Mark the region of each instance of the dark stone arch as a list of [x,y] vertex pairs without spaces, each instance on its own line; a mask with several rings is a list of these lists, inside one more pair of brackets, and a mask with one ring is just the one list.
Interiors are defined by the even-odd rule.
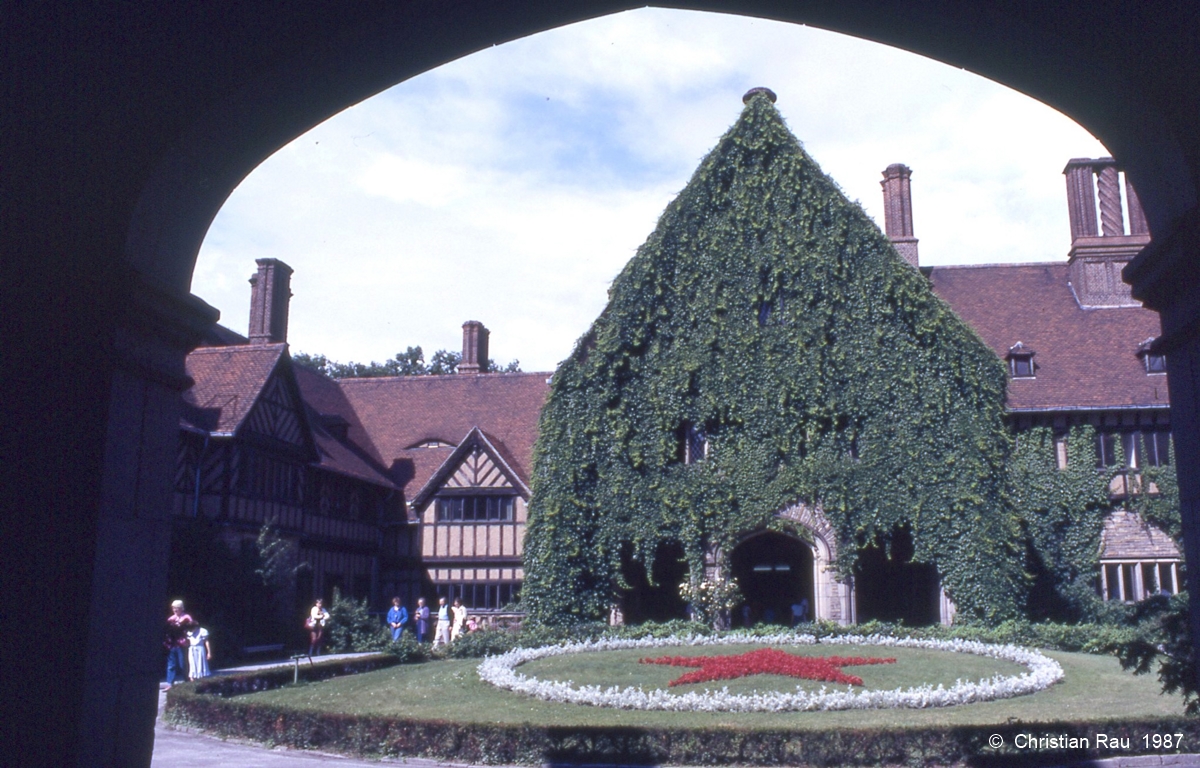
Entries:
[[687,604],[680,595],[679,588],[686,578],[689,570],[683,545],[675,540],[661,542],[655,550],[653,560],[648,570],[646,564],[633,558],[631,551],[622,552],[622,576],[629,588],[621,591],[619,602],[623,622],[627,624],[638,624],[648,621],[664,621],[687,618]]
[[792,605],[803,604],[807,620],[813,617],[816,603],[815,554],[813,544],[795,534],[766,530],[748,535],[731,549],[728,558],[730,575],[737,581],[744,599],[743,605],[734,611],[733,626],[764,623],[788,626],[792,625]]
[[[5,530],[8,583],[3,616],[24,616],[22,631],[6,633],[5,641],[22,663],[5,672],[13,690],[38,690],[37,700],[10,699],[8,756],[26,764],[149,765],[157,671],[157,631],[163,609],[168,521],[164,511],[186,351],[216,314],[186,293],[196,252],[213,215],[238,181],[270,153],[318,121],[400,80],[477,49],[565,23],[637,6],[626,2],[385,2],[289,7],[249,3],[98,6],[55,1],[6,8],[3,54],[12,78],[4,98],[3,299],[6,346],[14,351],[6,371],[5,450],[10,478]],[[1163,314],[1188,561],[1200,559],[1200,219],[1196,208],[1200,163],[1200,42],[1194,36],[1198,12],[1188,4],[1107,0],[1012,5],[987,2],[913,3],[902,0],[713,0],[703,8],[812,24],[898,46],[983,74],[1040,99],[1075,118],[1106,144],[1137,185],[1155,243],[1126,270],[1138,296]],[[55,614],[72,601],[87,648],[64,642]],[[1200,588],[1193,584],[1193,636],[1200,639]]]
[[854,570],[854,576],[857,622],[873,621],[903,622],[906,626],[926,626],[936,624],[941,620],[940,582],[937,568],[932,564],[913,561],[913,543],[911,533],[906,529],[898,527],[886,541],[873,541],[860,548]]

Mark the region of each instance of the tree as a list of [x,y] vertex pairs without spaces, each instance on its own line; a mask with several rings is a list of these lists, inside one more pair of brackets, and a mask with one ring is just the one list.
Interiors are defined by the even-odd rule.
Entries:
[[608,305],[554,376],[537,442],[525,557],[527,578],[521,595],[535,620],[549,623],[579,621],[606,616],[617,584],[623,545],[648,567],[660,543],[681,541],[692,573],[701,574],[707,546],[730,547],[739,536],[768,525],[779,510],[801,501],[820,505],[838,534],[842,572],[849,572],[861,543],[887,540],[906,526],[913,534],[916,561],[933,563],[962,615],[994,620],[1014,616],[1022,589],[1020,560],[1012,550],[1020,531],[1004,494],[1004,465],[1011,440],[1003,421],[1006,375],[994,353],[935,295],[922,275],[904,262],[860,206],[850,202],[800,146],[766,95],[755,95],[660,219],[657,228],[612,284]]
[[[437,350],[426,365],[422,346],[409,346],[405,351],[382,363],[377,362],[363,363],[354,362],[342,363],[329,360],[325,355],[297,352],[291,357],[294,363],[334,379],[384,377],[421,375],[448,375],[458,373],[458,366],[461,360],[461,353],[447,350]],[[513,360],[503,367],[503,372],[521,372],[519,361]],[[485,372],[502,370],[493,360],[488,360]]]

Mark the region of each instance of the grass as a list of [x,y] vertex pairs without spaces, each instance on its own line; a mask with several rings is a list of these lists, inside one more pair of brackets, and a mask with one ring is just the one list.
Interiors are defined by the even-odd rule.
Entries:
[[[545,702],[498,689],[480,681],[476,673],[477,660],[447,660],[410,665],[238,697],[239,701],[279,705],[298,709],[470,723],[607,726],[789,728],[794,730],[891,726],[914,727],[1022,722],[1026,723],[1147,718],[1183,715],[1181,697],[1161,695],[1156,678],[1123,673],[1114,657],[1046,651],[1063,666],[1066,680],[1038,694],[1005,700],[929,710],[881,710],[798,713],[678,713],[629,711]],[[851,668],[870,687],[892,688],[923,682],[944,682],[1016,671],[1017,665],[969,655],[874,647],[831,646],[804,650],[818,654],[896,656],[898,664]],[[657,649],[569,655],[538,660],[521,668],[529,674],[583,682],[661,687],[684,670],[636,663],[646,655],[665,655]],[[799,680],[762,676],[725,683],[732,689],[793,688]],[[671,655],[715,653],[713,648],[668,649]],[[748,647],[730,646],[719,652],[744,652]]]

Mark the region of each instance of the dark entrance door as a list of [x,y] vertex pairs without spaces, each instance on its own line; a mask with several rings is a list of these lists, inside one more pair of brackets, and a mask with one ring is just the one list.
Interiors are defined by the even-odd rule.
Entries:
[[623,577],[632,588],[622,594],[622,609],[626,624],[637,624],[647,621],[664,621],[687,618],[687,606],[679,592],[680,584],[686,579],[688,569],[682,545],[676,542],[660,544],[656,551],[654,562],[648,576],[645,566],[625,553],[622,561]]
[[745,597],[745,606],[734,611],[733,626],[743,626],[746,622],[745,608],[749,608],[748,618],[752,624],[764,623],[791,624],[792,605],[806,601],[807,617],[812,620],[814,601],[813,572],[813,554],[810,546],[797,538],[776,532],[765,532],[749,538],[734,548],[731,554],[731,572]]
[[939,598],[939,579],[935,565],[912,562],[913,548],[911,536],[907,530],[897,529],[888,548],[877,544],[860,549],[858,563],[855,568],[855,590],[857,609],[857,619],[860,623],[874,619],[893,622],[900,621],[909,626],[921,626],[935,624],[940,621]]

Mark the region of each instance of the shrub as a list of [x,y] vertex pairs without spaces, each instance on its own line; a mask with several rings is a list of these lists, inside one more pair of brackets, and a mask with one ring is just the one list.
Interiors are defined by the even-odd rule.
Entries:
[[403,664],[423,662],[430,658],[430,649],[428,645],[417,642],[412,633],[406,632],[401,635],[399,640],[388,643],[386,651],[397,658],[399,662]]
[[326,634],[329,650],[340,653],[349,652],[366,652],[387,651],[391,643],[390,636],[384,626],[375,618],[370,615],[366,598],[360,602],[342,596],[339,589],[335,588],[329,610],[330,616],[326,629]]

